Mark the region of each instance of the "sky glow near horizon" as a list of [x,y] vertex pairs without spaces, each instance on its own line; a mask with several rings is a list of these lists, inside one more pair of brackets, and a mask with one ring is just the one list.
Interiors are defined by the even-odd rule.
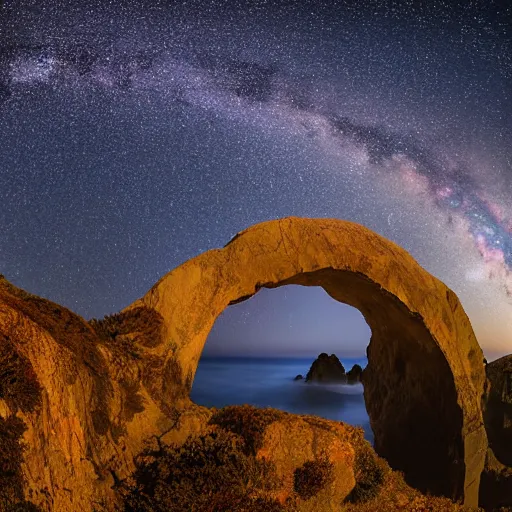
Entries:
[[[461,300],[487,356],[512,353],[512,151],[511,102],[512,64],[511,7],[499,2],[432,2],[420,8],[413,2],[302,2],[296,6],[278,2],[167,2],[115,2],[107,7],[99,2],[52,2],[51,6],[29,1],[23,3],[5,2],[0,15],[0,220],[0,272],[19,286],[60,303],[87,317],[112,314],[142,295],[167,271],[205,250],[222,246],[237,232],[257,222],[286,216],[331,217],[359,222],[404,247],[425,268],[452,288]],[[239,339],[236,351],[258,354],[316,353],[316,344],[333,348],[340,339],[340,351],[363,353],[370,335],[361,315],[312,289],[288,287],[257,296],[221,316],[208,342],[208,351],[223,353]],[[316,324],[318,338],[310,349],[310,328]]]

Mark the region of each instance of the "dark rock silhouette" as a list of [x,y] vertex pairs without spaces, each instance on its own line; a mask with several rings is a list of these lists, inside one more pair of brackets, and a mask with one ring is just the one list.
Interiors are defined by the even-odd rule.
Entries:
[[362,382],[362,380],[363,370],[361,366],[357,364],[355,364],[352,368],[352,369],[347,372],[347,383],[350,384],[354,384]]
[[328,355],[327,353],[321,353],[318,357],[312,364],[306,376],[306,382],[337,383],[343,383],[347,382],[347,376],[344,367],[335,354]]
[[488,379],[488,383],[484,411],[484,418],[489,440],[489,445],[498,460],[505,465],[512,467],[512,355],[508,355],[494,361],[486,365],[486,374]]
[[500,509],[500,507],[510,507],[505,510],[512,510],[512,354],[486,364],[487,385],[484,400],[484,419],[489,442],[489,449],[487,453],[485,468],[482,477],[480,492],[480,504],[487,510]]
[[298,375],[294,378],[294,382],[295,381],[303,380],[303,375],[300,374]]

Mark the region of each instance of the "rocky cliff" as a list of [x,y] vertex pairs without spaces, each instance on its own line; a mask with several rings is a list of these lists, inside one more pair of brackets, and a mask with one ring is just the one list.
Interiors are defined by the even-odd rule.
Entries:
[[[306,382],[349,384],[361,383],[362,379],[363,370],[360,365],[356,364],[347,372],[338,358],[335,354],[328,355],[327,353],[321,353],[313,362],[306,376]],[[295,380],[300,380],[298,375]]]
[[[173,392],[172,385],[175,378],[172,367],[164,367],[152,353],[161,342],[161,320],[154,312],[140,308],[90,324],[67,309],[18,289],[2,278],[0,282],[0,431],[9,442],[9,452],[2,451],[13,467],[8,470],[10,477],[0,489],[0,499],[7,503],[23,496],[47,510],[84,511],[116,502],[112,484],[133,472],[133,457],[143,449],[144,441],[154,436],[168,436],[175,438],[193,433],[201,421],[201,410]],[[193,419],[189,422],[190,410],[194,411]]]
[[[372,330],[365,380],[365,398],[375,436],[376,449],[394,469],[404,470],[407,482],[420,489],[464,501],[476,506],[480,477],[488,446],[483,426],[481,400],[485,378],[482,354],[467,318],[454,293],[422,269],[404,250],[359,225],[336,220],[291,218],[259,224],[243,232],[222,249],[209,251],[191,260],[164,276],[145,296],[120,313],[98,321],[87,322],[62,306],[29,294],[0,279],[0,473],[0,507],[26,498],[46,511],[114,510],[122,498],[118,488],[133,476],[137,458],[148,447],[179,446],[190,434],[208,444],[209,428],[233,429],[224,420],[211,425],[212,412],[191,403],[188,396],[204,343],[215,320],[226,306],[249,298],[261,288],[295,284],[323,286],[332,297],[360,308]],[[318,489],[328,489],[318,510],[329,510],[327,494],[337,501],[356,487],[358,469],[354,469],[354,442],[342,432],[302,419],[284,418],[264,424],[265,442],[250,455],[271,460],[283,483],[273,497],[282,505],[288,498],[302,500],[290,477]],[[325,459],[315,446],[332,447],[338,461]],[[301,442],[311,462],[294,453],[293,444]],[[336,468],[334,481],[327,473],[332,463]]]
[[486,365],[486,374],[488,379],[484,399],[484,416],[489,442],[489,447],[480,492],[480,502],[489,509],[507,506],[512,510],[512,355],[508,355]]

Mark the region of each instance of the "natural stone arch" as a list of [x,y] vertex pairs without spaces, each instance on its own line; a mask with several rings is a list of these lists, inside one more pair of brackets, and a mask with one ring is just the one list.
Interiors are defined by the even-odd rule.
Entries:
[[466,504],[477,506],[480,475],[484,464],[487,441],[482,419],[481,400],[485,378],[482,353],[467,317],[455,294],[427,272],[402,248],[358,224],[332,219],[287,218],[255,225],[240,233],[222,249],[210,250],[188,261],[163,277],[145,296],[129,308],[144,305],[157,311],[164,318],[164,335],[167,342],[154,350],[154,356],[165,358],[167,378],[174,384],[163,381],[160,393],[169,400],[187,400],[204,344],[216,319],[227,306],[249,298],[263,287],[270,288],[291,284],[322,286],[335,299],[358,308],[372,330],[365,381],[365,398],[375,438],[375,447],[395,468],[404,470],[409,481],[421,489],[455,498],[463,498]]

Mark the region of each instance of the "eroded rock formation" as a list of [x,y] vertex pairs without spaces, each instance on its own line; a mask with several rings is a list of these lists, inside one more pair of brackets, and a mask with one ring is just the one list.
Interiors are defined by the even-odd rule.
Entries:
[[334,299],[353,305],[363,313],[372,331],[365,374],[365,399],[375,437],[375,448],[394,467],[404,471],[409,482],[421,489],[461,499],[475,506],[487,445],[480,404],[485,378],[482,353],[468,319],[454,293],[420,267],[406,251],[358,224],[336,220],[290,218],[258,224],[239,234],[223,249],[211,250],[187,262],[163,277],[146,295],[119,314],[91,324],[64,308],[26,293],[0,279],[0,370],[0,402],[0,428],[18,432],[15,417],[23,422],[25,451],[13,444],[20,461],[13,474],[21,471],[27,480],[21,492],[15,477],[11,493],[23,492],[28,499],[48,510],[88,511],[93,508],[111,510],[117,498],[111,486],[131,473],[134,458],[152,438],[160,443],[182,443],[189,433],[203,431],[211,413],[191,403],[188,397],[203,346],[216,318],[229,305],[249,298],[263,287],[272,288],[288,284],[323,287]]
[[178,364],[183,396],[189,392],[205,341],[216,319],[227,306],[250,298],[262,287],[271,288],[291,284],[322,287],[336,300],[352,305],[361,311],[372,331],[365,374],[365,400],[375,438],[375,449],[395,467],[404,471],[409,482],[425,490],[462,499],[469,504],[477,504],[479,479],[484,464],[487,440],[482,418],[481,403],[485,379],[483,355],[472,330],[469,320],[455,294],[421,267],[405,250],[358,224],[330,219],[287,218],[256,225],[238,234],[226,247],[205,252],[167,274],[141,299],[130,308],[143,306],[155,311],[163,318],[163,335],[166,342],[158,352],[167,364]]
[[128,483],[121,483],[120,490],[131,511],[147,510],[147,503],[155,504],[155,512],[223,511],[238,512],[387,512],[405,511],[430,512],[462,512],[463,508],[444,498],[425,497],[405,484],[400,473],[391,471],[387,463],[378,457],[363,436],[362,429],[312,416],[288,414],[274,409],[259,409],[248,405],[227,407],[213,413],[204,431],[200,435],[192,437],[179,447],[159,445],[153,447],[137,457],[135,477]]

